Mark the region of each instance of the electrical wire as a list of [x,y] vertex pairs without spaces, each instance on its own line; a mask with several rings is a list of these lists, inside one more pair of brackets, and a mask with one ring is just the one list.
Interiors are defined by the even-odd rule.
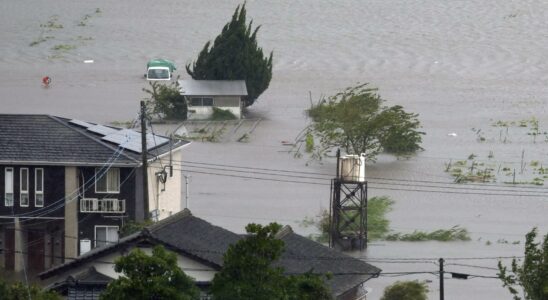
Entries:
[[[515,197],[528,197],[543,198],[548,197],[548,195],[536,194],[529,194],[495,193],[469,192],[463,191],[446,191],[427,189],[415,189],[392,187],[385,187],[368,184],[369,187],[380,190],[404,191],[411,192],[431,193],[442,194],[473,195],[488,196]],[[201,174],[230,177],[235,178],[250,179],[275,182],[299,184],[304,184],[328,186],[328,182],[323,183],[319,182],[303,181],[284,179],[268,178],[252,176],[239,175],[218,173],[175,168],[174,170],[200,174]],[[278,177],[283,177],[283,175],[275,175]]]

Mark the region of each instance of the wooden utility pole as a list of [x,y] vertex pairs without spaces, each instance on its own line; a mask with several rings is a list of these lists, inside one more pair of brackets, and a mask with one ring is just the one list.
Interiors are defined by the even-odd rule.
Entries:
[[141,139],[142,149],[141,153],[142,159],[143,195],[143,199],[144,219],[147,220],[149,219],[149,214],[148,179],[148,174],[147,153],[146,130],[146,109],[145,102],[141,100],[140,104],[141,108],[140,116],[141,122]]

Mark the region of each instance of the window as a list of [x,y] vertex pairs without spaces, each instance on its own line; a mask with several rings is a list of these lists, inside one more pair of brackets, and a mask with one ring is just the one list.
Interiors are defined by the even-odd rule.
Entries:
[[14,170],[10,167],[5,169],[5,206],[13,206],[14,196],[14,191],[13,193],[14,187],[14,180],[13,176]]
[[191,100],[191,106],[213,106],[213,98],[205,97],[192,97]]
[[42,207],[44,204],[44,171],[42,168],[39,168],[35,169],[35,206],[38,207]]
[[20,206],[24,207],[28,207],[29,205],[29,175],[28,177],[29,169],[27,168],[21,168],[20,171]]
[[120,189],[120,169],[116,168],[111,168],[106,171],[106,174],[104,169],[98,168],[95,171],[95,189],[96,193],[119,193]]
[[118,231],[119,227],[117,226],[104,226],[100,225],[102,226],[95,226],[95,247],[99,247],[106,246],[106,245],[118,242]]

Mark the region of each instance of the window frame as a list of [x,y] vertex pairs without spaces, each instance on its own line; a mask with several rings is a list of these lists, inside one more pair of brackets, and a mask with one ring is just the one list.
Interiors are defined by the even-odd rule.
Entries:
[[[29,172],[29,168],[25,167],[24,168],[20,168],[20,193],[19,197],[20,203],[20,207],[29,207],[30,203],[30,199]],[[26,201],[26,205],[23,204],[23,195],[26,195],[27,199]],[[23,189],[23,185],[24,179],[26,182],[26,190]],[[23,171],[26,171],[26,178],[23,178]]]
[[[13,207],[14,205],[14,168],[12,167],[6,167],[4,173],[4,206],[9,207]],[[7,181],[8,181],[8,175],[7,177],[8,172],[11,172],[11,193],[8,193],[8,187],[9,185]],[[8,194],[11,194],[11,204],[9,203],[8,202]]]
[[[94,248],[98,247],[97,244],[97,229],[100,228],[104,228],[106,229],[106,233],[107,239],[104,241],[100,241],[103,242],[106,244],[103,246],[107,246],[109,244],[115,243],[119,241],[120,240],[119,231],[120,230],[119,226],[115,225],[95,225],[94,228]],[[108,239],[108,228],[115,228],[117,233],[118,237],[117,241],[113,242],[109,242]]]
[[[121,181],[121,169],[119,168],[111,168],[107,169],[105,174],[100,178],[106,180],[106,190],[104,191],[98,191],[97,186],[97,175],[99,170],[99,172],[104,168],[95,168],[95,183],[94,181],[95,187],[94,187],[96,195],[97,194],[118,194],[120,193]],[[109,190],[109,175],[112,170],[118,170],[117,174],[118,174],[117,186],[118,190]]]
[[[44,178],[44,168],[36,168],[35,171],[35,207],[43,207],[44,205]],[[38,175],[39,171],[41,174],[41,183],[40,181],[41,190],[38,189]],[[38,196],[41,196],[41,204],[38,204]]]
[[[214,107],[215,105],[214,98],[212,97],[190,97],[190,106],[193,107]],[[204,105],[204,99],[209,99],[211,100],[211,104],[209,105]],[[197,101],[199,98],[199,105],[194,105],[193,102],[196,98]]]

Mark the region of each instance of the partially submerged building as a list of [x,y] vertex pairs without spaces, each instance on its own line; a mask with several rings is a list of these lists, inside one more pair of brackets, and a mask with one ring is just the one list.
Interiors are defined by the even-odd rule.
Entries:
[[216,108],[229,111],[238,118],[242,118],[242,113],[243,103],[242,98],[248,95],[245,80],[195,80],[189,79],[187,80],[179,80],[179,86],[181,90],[181,94],[184,95],[188,106],[188,115],[189,119],[208,119],[213,113],[213,109]]

